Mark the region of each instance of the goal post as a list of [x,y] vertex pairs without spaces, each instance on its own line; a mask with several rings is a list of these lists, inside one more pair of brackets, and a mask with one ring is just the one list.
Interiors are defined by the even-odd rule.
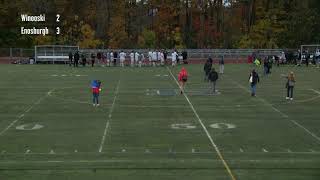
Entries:
[[37,45],[39,46],[35,46],[35,62],[52,62],[54,65],[56,61],[57,62],[67,62],[69,58],[69,54],[71,51],[73,55],[76,51],[79,51],[79,46],[60,45]]

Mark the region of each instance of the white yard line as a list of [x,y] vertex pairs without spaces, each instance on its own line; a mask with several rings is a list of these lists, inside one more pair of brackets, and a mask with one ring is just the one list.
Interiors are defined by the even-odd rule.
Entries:
[[320,91],[318,91],[314,89],[309,89],[312,91],[319,95],[320,95]]
[[114,107],[118,93],[119,92],[120,80],[119,80],[117,84],[117,87],[116,88],[114,97],[113,102],[112,104],[108,115],[108,119],[106,123],[104,131],[100,145],[99,150],[98,150],[100,154],[103,150],[103,147],[105,142],[106,134],[107,136],[107,131],[109,128],[109,123],[111,122],[112,118],[112,113],[114,109]]
[[40,104],[42,100],[46,98],[51,93],[55,90],[53,89],[51,89],[51,90],[47,92],[45,96],[40,97],[37,101],[27,108],[24,112],[19,115],[18,115],[17,119],[13,120],[7,127],[0,132],[0,136],[1,136],[5,133],[13,126],[19,121],[25,117],[25,114],[31,111],[36,105]]
[[[281,116],[289,120],[290,121],[298,127],[302,129],[317,140],[318,141],[320,142],[320,137],[319,137],[315,134],[309,130],[305,127],[300,124],[294,120],[288,119],[289,117],[289,116],[278,109],[264,99],[257,96],[256,98],[267,105],[271,107],[274,111],[278,112]],[[233,80],[230,77],[229,79],[240,88],[250,93],[250,91],[246,88],[237,82]],[[317,91],[313,89],[309,89],[315,92],[320,94],[320,92]]]
[[[222,155],[222,154],[218,147],[211,136],[206,127],[199,116],[193,105],[186,94],[187,93],[183,93],[183,94],[185,98],[189,104],[195,116],[197,117],[198,121],[202,127],[207,136],[211,143],[211,144],[217,153],[224,166],[227,171],[229,175],[232,180],[236,180],[236,179],[231,170],[229,166]],[[171,70],[167,67],[168,72],[169,72],[173,79],[179,87],[180,87],[179,83],[173,74],[172,74]]]

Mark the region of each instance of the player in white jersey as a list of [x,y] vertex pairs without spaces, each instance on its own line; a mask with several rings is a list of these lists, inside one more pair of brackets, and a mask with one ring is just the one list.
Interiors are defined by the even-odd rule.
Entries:
[[135,64],[136,65],[138,65],[139,61],[140,54],[136,51],[134,56]]
[[148,53],[148,58],[149,62],[148,62],[151,67],[152,61],[152,51],[150,49]]
[[140,65],[140,64],[139,62],[139,67],[140,67],[143,66],[144,66],[146,65],[145,61],[145,57],[143,53],[141,53],[140,58],[141,66]]
[[152,53],[152,63],[155,68],[156,65],[157,57],[157,53],[158,52],[154,51]]
[[161,65],[161,51],[159,49],[157,52],[157,65]]
[[133,51],[130,53],[130,64],[132,68],[134,65],[134,57],[135,55]]
[[164,54],[162,50],[160,53],[160,62],[161,66],[163,66],[165,61],[164,58]]
[[112,50],[110,53],[109,65],[110,67],[111,61],[113,61],[114,57],[114,54]]
[[124,51],[121,51],[120,54],[120,66],[123,67],[124,67],[124,65],[126,54]]
[[171,55],[172,62],[172,66],[175,67],[177,62],[177,55],[178,55],[176,51],[174,51]]

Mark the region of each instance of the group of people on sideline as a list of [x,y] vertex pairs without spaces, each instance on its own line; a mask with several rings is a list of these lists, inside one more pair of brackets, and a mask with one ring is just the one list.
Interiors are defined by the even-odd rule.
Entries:
[[[97,64],[108,67],[113,66],[118,66],[123,67],[127,65],[133,67],[151,66],[155,67],[158,66],[162,66],[170,64],[175,67],[178,64],[188,64],[188,54],[186,51],[182,51],[181,53],[176,50],[174,50],[170,53],[165,50],[150,50],[146,53],[135,51],[126,52],[122,50],[119,52],[115,51],[105,52],[91,53],[89,57],[84,53],[81,54],[81,62],[82,66],[86,66],[88,62],[87,58],[90,58],[91,66],[93,67]],[[80,52],[76,51],[75,53],[69,52],[69,66],[78,67],[80,60]]]

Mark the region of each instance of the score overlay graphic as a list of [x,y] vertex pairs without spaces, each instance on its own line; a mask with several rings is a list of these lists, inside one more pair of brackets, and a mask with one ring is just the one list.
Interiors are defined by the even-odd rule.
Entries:
[[43,36],[55,34],[56,35],[60,35],[61,33],[60,22],[60,18],[61,18],[60,14],[56,14],[54,18],[54,23],[52,20],[52,16],[48,21],[46,14],[33,15],[25,14],[21,14],[20,17],[22,25],[20,28],[21,35],[41,35]]

